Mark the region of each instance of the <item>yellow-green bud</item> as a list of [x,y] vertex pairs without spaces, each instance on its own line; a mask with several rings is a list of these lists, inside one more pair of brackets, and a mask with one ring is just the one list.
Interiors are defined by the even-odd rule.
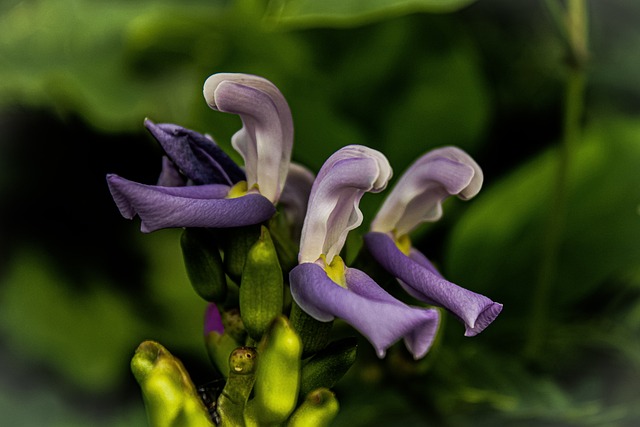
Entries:
[[232,352],[229,358],[229,376],[222,392],[218,399],[217,410],[221,420],[220,426],[241,427],[244,425],[244,411],[246,403],[252,390],[255,379],[255,375],[257,360],[257,353],[254,347],[239,347]]
[[204,299],[211,302],[222,302],[225,298],[227,287],[226,278],[220,253],[215,241],[209,230],[196,228],[186,228],[183,232],[181,238],[181,244],[186,270],[191,283],[196,293]]
[[156,342],[150,341],[144,341],[137,349],[131,363],[131,369],[142,390],[149,423],[150,427],[177,427],[181,426],[200,427],[210,427],[214,425],[187,372],[181,362],[167,351],[163,346]]
[[259,359],[254,389],[255,397],[248,403],[248,418],[257,420],[259,424],[275,424],[284,422],[296,406],[299,387],[302,344],[300,339],[284,316],[277,316],[258,347]]
[[328,426],[338,413],[339,405],[333,393],[329,390],[324,388],[320,388],[309,393],[305,400],[293,414],[287,423],[287,427],[321,427]]
[[276,250],[274,246],[267,228],[263,226],[259,240],[251,247],[244,266],[239,294],[240,313],[246,330],[252,339],[259,341],[265,331],[276,316],[281,314],[283,306],[283,277]]

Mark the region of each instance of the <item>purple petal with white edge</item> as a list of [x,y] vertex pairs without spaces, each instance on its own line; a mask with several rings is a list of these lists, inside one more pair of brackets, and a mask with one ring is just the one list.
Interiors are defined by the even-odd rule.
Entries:
[[482,171],[476,163],[467,153],[456,147],[445,147],[428,152],[412,164],[400,178],[380,209],[371,225],[371,230],[378,232],[393,232],[398,236],[405,235],[422,222],[438,220],[442,214],[442,201],[453,194],[464,200],[470,199],[478,193],[482,185],[483,179]]
[[178,187],[185,186],[187,182],[186,178],[182,175],[180,173],[173,162],[166,156],[162,156],[162,167],[160,175],[157,182],[157,186],[172,187]]
[[232,137],[232,144],[244,159],[248,187],[252,188],[257,183],[260,193],[276,204],[284,186],[289,166],[293,142],[293,122],[290,109],[283,95],[272,82],[260,77],[244,74],[221,73],[212,75],[205,81],[203,92],[206,102],[211,108],[219,111],[237,114],[241,117],[244,126]]
[[436,310],[411,307],[399,301],[382,289],[379,285],[363,272],[350,268],[346,269],[346,280],[348,289],[343,288],[331,280],[319,265],[312,263],[301,263],[290,272],[291,291],[294,300],[308,314],[320,321],[329,321],[337,317],[342,318],[358,330],[371,342],[380,358],[384,357],[387,349],[399,339],[404,338],[406,346],[413,354],[416,359],[423,357],[429,349],[437,332],[439,320],[439,314]]
[[302,231],[300,245],[299,262],[315,262],[323,253],[329,262],[340,253],[349,231],[359,226],[362,222],[362,213],[357,205],[365,192],[379,192],[385,188],[393,172],[387,160],[380,152],[363,146],[351,145],[342,148],[329,157],[319,172],[311,191],[307,212]]
[[212,303],[209,303],[205,311],[204,320],[204,335],[207,336],[211,332],[215,332],[221,335],[224,333],[224,328],[221,316],[219,311],[216,305]]
[[211,139],[197,132],[172,124],[156,124],[146,118],[144,125],[160,144],[168,156],[183,174],[197,184],[222,184],[231,185],[245,179],[244,173],[240,167]]
[[107,179],[112,196],[123,216],[131,220],[136,214],[141,218],[141,231],[149,232],[164,228],[185,227],[199,227],[222,228],[243,226],[260,223],[270,218],[275,212],[275,207],[267,198],[255,193],[236,198],[228,199],[224,198],[229,190],[228,186],[219,184],[179,187],[165,187],[146,185],[127,180],[111,173]]
[[484,296],[463,288],[446,280],[439,274],[428,260],[418,251],[412,248],[410,258],[402,253],[395,244],[392,238],[385,233],[369,232],[364,237],[364,242],[370,252],[377,262],[391,274],[400,280],[402,285],[411,295],[420,300],[435,305],[442,306],[459,318],[466,326],[465,336],[475,336],[492,323],[502,310],[502,304],[497,303]]
[[310,170],[303,166],[292,162],[289,167],[289,170],[284,188],[280,196],[279,204],[282,208],[285,216],[295,232],[293,237],[295,241],[299,241],[301,228],[306,214],[308,201],[315,176]]

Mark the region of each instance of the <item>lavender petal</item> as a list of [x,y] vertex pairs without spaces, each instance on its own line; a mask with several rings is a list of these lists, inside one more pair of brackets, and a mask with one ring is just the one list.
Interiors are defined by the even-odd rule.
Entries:
[[137,215],[142,219],[141,231],[149,232],[164,228],[181,227],[201,227],[222,228],[243,226],[260,223],[271,217],[276,212],[273,204],[263,196],[253,193],[238,198],[228,199],[224,198],[229,190],[228,186],[216,184],[180,187],[165,187],[146,185],[127,180],[111,173],[107,178],[110,191],[122,215],[130,219]]
[[376,260],[390,273],[400,280],[404,288],[413,296],[425,302],[443,307],[452,313],[464,323],[466,328],[465,335],[470,337],[476,335],[486,328],[498,315],[502,309],[502,304],[497,303],[484,296],[465,289],[446,280],[440,275],[426,258],[419,251],[412,249],[410,257],[405,255],[398,249],[391,237],[385,233],[371,232],[364,236],[365,245]]
[[431,346],[438,328],[439,316],[437,310],[411,307],[397,300],[382,289],[371,278],[361,271],[352,268],[346,270],[347,289],[341,287],[331,280],[319,265],[312,263],[301,263],[290,272],[290,280],[292,295],[297,304],[310,315],[320,321],[329,321],[336,317],[342,318],[358,330],[372,343],[379,357],[384,357],[387,349],[399,339],[404,338],[405,343],[416,359],[423,357]]

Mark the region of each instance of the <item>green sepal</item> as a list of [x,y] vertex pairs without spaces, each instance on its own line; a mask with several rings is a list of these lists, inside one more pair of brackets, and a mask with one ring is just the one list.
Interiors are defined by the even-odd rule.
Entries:
[[339,405],[337,400],[332,392],[325,388],[319,388],[309,393],[303,402],[292,415],[286,425],[288,427],[321,427],[328,426],[338,413],[339,409]]
[[220,302],[224,301],[227,289],[227,284],[221,255],[213,235],[209,230],[200,228],[186,228],[183,232],[181,238],[181,244],[185,266],[188,276],[193,287],[197,294],[204,299],[210,302]]
[[293,327],[300,337],[303,344],[303,353],[302,357],[306,358],[314,354],[326,346],[329,340],[332,327],[334,321],[325,322],[321,322],[315,319],[302,310],[295,302],[292,302],[290,316],[290,320]]
[[229,277],[237,283],[240,283],[241,278],[247,256],[250,249],[260,237],[260,225],[245,226],[247,227],[229,228],[222,230],[223,236],[224,268]]
[[291,226],[286,219],[282,212],[279,211],[269,220],[268,225],[272,239],[277,250],[278,257],[283,270],[288,272],[298,264],[298,258],[299,247],[294,241],[299,239],[299,235],[296,239],[291,236]]
[[353,337],[347,337],[330,343],[326,348],[318,352],[303,365],[301,375],[301,384],[300,393],[303,397],[313,390],[323,387],[328,388],[332,388],[346,373],[356,360],[357,350],[357,339]]
[[220,334],[214,331],[211,331],[205,337],[205,345],[210,361],[225,378],[228,378],[229,368],[229,358],[232,353],[240,344],[229,333]]
[[226,426],[241,427],[245,425],[244,418],[244,409],[253,387],[255,380],[255,375],[257,363],[257,352],[255,348],[249,347],[239,347],[233,351],[229,357],[228,364],[228,377],[224,388],[217,401],[217,411],[221,421],[220,426]]
[[144,341],[136,350],[131,362],[131,370],[141,388],[150,427],[177,427],[181,426],[200,427],[210,427],[214,425],[187,372],[182,363],[160,344],[152,341]]
[[284,422],[295,408],[299,389],[302,344],[300,339],[284,316],[278,316],[272,323],[258,347],[259,360],[254,389],[255,397],[248,402],[246,414],[248,424],[276,424]]
[[259,240],[251,248],[247,256],[243,271],[239,295],[240,313],[246,330],[250,337],[256,341],[260,340],[264,332],[276,316],[282,313],[284,285],[282,272],[276,251],[268,230],[263,225]]

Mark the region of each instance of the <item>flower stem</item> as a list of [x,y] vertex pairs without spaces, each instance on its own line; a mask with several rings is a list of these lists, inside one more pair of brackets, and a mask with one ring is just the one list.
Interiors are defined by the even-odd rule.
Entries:
[[[568,210],[567,200],[568,194],[569,174],[575,150],[581,139],[582,121],[584,109],[584,96],[586,79],[587,45],[587,13],[585,0],[568,0],[564,20],[566,40],[569,48],[569,59],[564,101],[563,136],[558,152],[555,182],[540,263],[537,280],[535,285],[532,306],[532,314],[524,353],[528,360],[537,360],[544,346],[544,341],[547,336],[550,307],[550,291],[557,275],[559,254]],[[546,1],[547,7],[551,4],[558,5],[550,1]],[[558,9],[552,11],[557,16]]]

